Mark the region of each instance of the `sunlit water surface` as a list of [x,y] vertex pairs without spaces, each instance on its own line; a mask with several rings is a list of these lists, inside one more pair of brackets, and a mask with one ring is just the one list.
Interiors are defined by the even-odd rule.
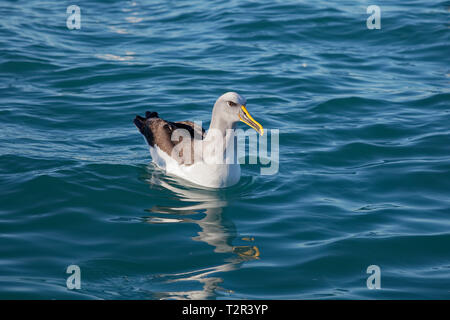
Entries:
[[[450,274],[449,1],[381,1],[381,30],[368,30],[366,25],[368,1],[139,1],[81,1],[81,30],[67,30],[66,2],[50,1],[0,1],[0,298],[65,299],[375,299],[448,299],[450,295]],[[168,120],[202,120],[207,128],[214,99],[230,89],[246,96],[250,113],[267,129],[280,129],[279,172],[275,175],[260,175],[260,165],[243,165],[240,184],[224,190],[207,190],[190,186],[152,166],[147,146],[132,122],[135,115],[152,109]],[[81,268],[81,290],[66,289],[66,268],[73,263]],[[381,268],[381,290],[369,290],[366,284],[370,264]]]

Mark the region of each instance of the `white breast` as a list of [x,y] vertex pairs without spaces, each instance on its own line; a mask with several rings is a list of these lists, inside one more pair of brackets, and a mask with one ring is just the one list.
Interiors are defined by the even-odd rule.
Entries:
[[179,165],[177,161],[164,152],[159,147],[155,146],[156,147],[150,147],[150,153],[155,164],[159,167],[166,170],[167,173],[170,173],[202,186],[212,188],[219,188],[231,186],[239,182],[241,173],[241,171],[239,163],[235,164],[211,164],[200,161],[188,166],[184,165]]

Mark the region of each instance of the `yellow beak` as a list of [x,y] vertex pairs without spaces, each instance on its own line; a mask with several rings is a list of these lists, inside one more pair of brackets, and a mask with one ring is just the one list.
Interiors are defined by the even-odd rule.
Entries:
[[239,115],[240,120],[248,125],[258,132],[261,136],[263,135],[264,131],[263,126],[262,128],[261,124],[254,120],[247,110],[244,105],[242,105],[240,110]]

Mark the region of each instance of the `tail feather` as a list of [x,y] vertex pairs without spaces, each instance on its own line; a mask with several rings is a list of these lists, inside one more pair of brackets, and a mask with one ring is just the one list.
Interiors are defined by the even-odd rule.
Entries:
[[152,118],[158,118],[158,114],[159,113],[155,112],[146,111],[145,116],[145,118],[138,115],[136,115],[136,116],[133,122],[134,122],[135,126],[139,129],[142,134],[144,129],[146,120]]
[[159,113],[155,112],[146,111],[145,115],[146,119],[151,118],[158,118],[158,114]]

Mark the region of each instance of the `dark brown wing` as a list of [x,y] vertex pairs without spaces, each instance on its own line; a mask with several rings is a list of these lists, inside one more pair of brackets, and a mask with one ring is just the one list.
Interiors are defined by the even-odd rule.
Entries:
[[[138,116],[134,119],[134,123],[141,133],[146,139],[149,145],[153,147],[156,145],[163,151],[170,155],[172,154],[172,150],[178,143],[182,142],[183,137],[180,137],[178,141],[171,141],[172,133],[177,129],[186,129],[190,134],[192,139],[197,138],[203,139],[205,134],[205,130],[196,125],[192,121],[172,122],[166,121],[158,117],[158,113],[146,111],[145,118]],[[193,143],[192,145],[191,153],[192,157],[190,164],[193,162]],[[180,153],[180,159],[182,159],[182,150]],[[181,160],[181,163],[185,162]]]
[[191,135],[192,138],[200,139],[204,139],[205,135],[205,129],[201,127],[190,121],[182,121],[173,123],[177,128],[182,128],[188,130]]

